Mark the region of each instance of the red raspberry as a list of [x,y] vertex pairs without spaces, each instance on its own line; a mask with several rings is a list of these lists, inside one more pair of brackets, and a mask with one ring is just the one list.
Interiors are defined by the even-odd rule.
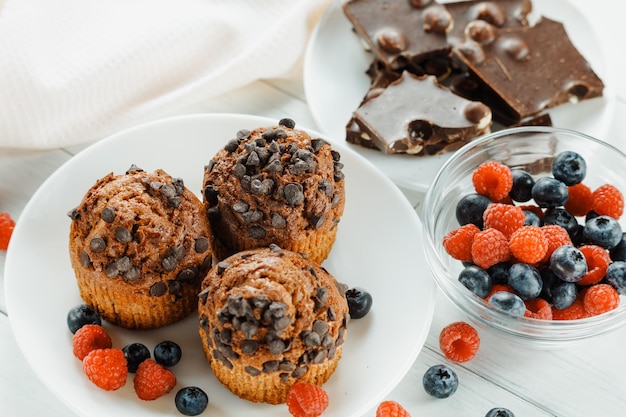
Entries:
[[582,297],[578,297],[570,306],[564,309],[558,309],[553,306],[552,309],[552,320],[574,320],[584,318],[587,316],[584,306]]
[[172,372],[163,366],[157,363],[153,359],[149,358],[139,364],[133,380],[135,392],[140,399],[145,400],[154,400],[166,394],[172,390],[176,384],[176,377]]
[[575,216],[585,216],[588,212],[592,210],[593,199],[592,196],[592,190],[586,185],[582,183],[567,187],[569,196],[564,208],[571,214]]
[[614,218],[615,219],[619,219],[623,213],[624,207],[624,198],[621,192],[615,186],[608,184],[604,184],[593,191],[592,196],[593,201],[592,206],[593,211],[600,215],[606,215]]
[[439,340],[439,345],[441,350],[448,359],[455,362],[465,362],[474,358],[479,348],[480,342],[480,338],[476,329],[466,322],[455,322],[444,327],[440,333]]
[[585,311],[589,316],[593,316],[601,314],[617,308],[620,302],[619,294],[615,288],[608,284],[597,284],[588,288],[584,296],[583,301]]
[[497,201],[505,199],[508,195],[512,188],[513,182],[512,174],[509,167],[501,163],[493,161],[489,161],[479,165],[472,175],[472,182],[477,193],[484,195],[493,201]]
[[127,362],[122,349],[108,349],[100,349],[92,350],[83,360],[83,370],[89,380],[99,387],[105,390],[110,391],[116,390],[124,386],[126,382],[128,373],[127,366]]
[[0,250],[7,250],[9,242],[15,226],[15,222],[8,213],[0,213]]
[[525,216],[522,209],[518,206],[514,206],[506,204],[494,203],[488,206],[483,213],[484,229],[490,228],[494,228],[500,231],[505,235],[507,239],[511,236],[513,232],[523,226],[525,222]]
[[395,401],[388,400],[380,403],[377,409],[376,413],[376,417],[411,417],[408,411]]
[[295,384],[290,388],[286,398],[286,404],[291,415],[295,417],[316,417],[321,415],[328,406],[329,400],[326,391],[320,386],[310,383],[301,383]]
[[544,257],[543,262],[547,262],[554,251],[559,247],[564,245],[568,245],[573,246],[571,239],[567,231],[562,227],[558,225],[545,225],[541,227],[541,228],[544,235],[547,239],[548,243],[548,248]]
[[511,253],[511,255],[519,261],[530,264],[535,264],[539,262],[544,258],[549,246],[547,239],[539,226],[524,226],[513,232],[509,240],[509,246]]
[[545,300],[541,298],[533,298],[535,299],[525,300],[526,310],[525,316],[527,317],[546,320],[552,320],[553,318],[552,306]]
[[448,233],[443,239],[443,245],[449,255],[455,259],[461,261],[468,262],[472,262],[471,247],[474,235],[481,230],[476,225],[469,223]]
[[588,271],[577,284],[582,285],[590,285],[595,284],[601,281],[605,275],[609,265],[611,262],[610,253],[605,249],[599,246],[593,245],[584,245],[579,247],[579,249],[585,257],[587,265]]
[[99,349],[112,348],[112,342],[111,338],[107,332],[102,326],[94,324],[87,324],[78,329],[73,336],[72,341],[73,353],[81,362],[92,350]]
[[474,263],[481,268],[486,269],[498,263],[510,260],[510,252],[507,239],[503,233],[493,227],[485,230],[478,232],[474,237],[471,249],[472,257]]

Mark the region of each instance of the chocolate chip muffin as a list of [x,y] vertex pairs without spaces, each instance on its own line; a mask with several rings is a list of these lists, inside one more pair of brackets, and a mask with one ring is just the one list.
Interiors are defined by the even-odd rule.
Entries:
[[283,119],[275,126],[239,131],[213,158],[205,168],[203,186],[203,199],[213,233],[212,249],[218,261],[239,251],[276,244],[285,249],[306,254],[315,262],[322,263],[329,254],[335,239],[340,218],[343,213],[345,200],[343,167],[339,154],[323,139],[313,138],[305,132],[295,128],[295,123],[290,119]]
[[284,402],[289,389],[295,382],[308,382],[320,385],[326,382],[334,372],[340,359],[349,316],[344,286],[338,283],[335,278],[317,264],[299,254],[272,245],[268,248],[259,248],[232,255],[214,266],[202,283],[199,304],[200,334],[205,354],[218,380],[235,394],[249,401],[276,404]]
[[182,179],[172,177],[161,169],[149,174],[133,165],[125,174],[117,176],[111,173],[100,179],[88,190],[78,207],[70,212],[71,222],[69,240],[70,258],[76,277],[81,296],[87,304],[95,308],[107,321],[126,328],[149,329],[169,325],[186,317],[197,308],[197,297],[201,282],[211,265],[210,230],[201,200],[185,187]]

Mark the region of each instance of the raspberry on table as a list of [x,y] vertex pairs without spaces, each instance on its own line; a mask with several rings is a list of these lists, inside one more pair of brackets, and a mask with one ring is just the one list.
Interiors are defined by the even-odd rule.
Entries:
[[549,246],[548,241],[540,227],[536,226],[524,226],[513,232],[509,240],[509,246],[512,256],[519,261],[530,264],[535,264],[539,262],[544,258]]
[[462,226],[448,233],[443,239],[443,245],[449,255],[454,259],[465,262],[472,262],[471,245],[476,233],[480,232],[480,230],[475,224],[470,223]]
[[9,243],[11,237],[15,226],[15,222],[8,213],[0,213],[0,250],[7,250]]
[[569,197],[567,202],[565,203],[564,208],[574,216],[584,216],[592,210],[593,201],[591,188],[582,183],[581,183],[568,187]]
[[473,173],[472,177],[472,181],[475,189],[478,194],[484,195],[494,201],[504,200],[509,194],[513,186],[513,176],[509,167],[499,162],[493,161],[488,161],[479,165]]
[[328,406],[329,402],[328,396],[325,390],[320,386],[310,383],[304,383],[300,382],[295,384],[290,388],[286,398],[286,404],[290,413],[294,417],[317,417],[321,415]]
[[479,232],[474,237],[471,248],[472,259],[474,263],[482,269],[486,269],[498,263],[510,260],[510,251],[507,238],[500,230],[493,228],[489,228]]
[[580,285],[591,285],[600,282],[606,274],[608,267],[611,262],[610,253],[605,249],[596,245],[585,245],[578,247],[585,257],[588,272],[576,283]]
[[440,349],[448,359],[454,362],[466,362],[474,358],[480,346],[480,338],[476,329],[466,322],[458,321],[450,324],[444,327],[440,333],[439,338]]
[[112,340],[109,334],[102,326],[95,324],[87,324],[78,329],[72,337],[72,342],[73,354],[81,361],[92,351],[98,349],[112,348]]
[[376,417],[411,417],[409,413],[403,406],[396,402],[391,400],[387,400],[380,403],[377,409],[376,413]]
[[542,298],[534,298],[529,300],[525,300],[526,309],[525,317],[547,320],[552,320],[553,316],[552,310],[552,306],[548,302]]
[[573,246],[570,236],[566,229],[558,225],[549,224],[541,227],[541,229],[548,242],[548,248],[542,262],[547,262],[552,254],[558,247],[566,245]]
[[92,350],[83,360],[83,370],[89,380],[102,389],[109,391],[114,391],[124,386],[126,382],[128,374],[126,360],[121,349],[116,349],[108,348],[106,349],[100,349]]
[[166,394],[172,390],[176,384],[176,378],[173,372],[156,362],[150,357],[139,364],[133,380],[134,388],[139,399],[148,401],[156,399]]
[[623,213],[624,207],[624,198],[620,190],[610,184],[604,184],[595,189],[592,194],[592,210],[599,215],[604,215],[609,216],[617,220],[619,220]]
[[491,228],[497,229],[505,235],[507,239],[511,236],[513,232],[523,226],[525,222],[525,216],[523,210],[518,206],[499,203],[494,203],[487,207],[483,215],[484,229]]
[[583,302],[585,311],[588,315],[593,316],[601,314],[617,308],[620,302],[619,294],[615,288],[608,284],[597,284],[589,287],[588,288],[584,295]]

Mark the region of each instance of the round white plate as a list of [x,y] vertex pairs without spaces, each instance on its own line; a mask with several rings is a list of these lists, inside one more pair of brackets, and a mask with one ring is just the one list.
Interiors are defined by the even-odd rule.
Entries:
[[[99,178],[110,172],[124,173],[133,163],[147,171],[162,168],[175,177],[182,177],[187,187],[200,196],[203,168],[217,151],[242,128],[250,129],[277,124],[277,120],[242,115],[212,114],[170,118],[123,131],[84,150],[56,171],[37,191],[25,208],[14,231],[6,260],[5,279],[8,314],[17,341],[34,370],[49,388],[80,415],[90,417],[176,415],[174,393],[183,386],[197,385],[208,393],[210,401],[206,416],[290,416],[286,406],[251,403],[234,396],[215,379],[202,353],[196,318],[192,317],[178,324],[154,331],[129,331],[105,323],[117,348],[139,340],[151,349],[160,341],[168,339],[180,344],[183,351],[182,361],[173,368],[179,382],[173,392],[155,401],[141,401],[133,394],[132,373],[125,387],[115,392],[105,392],[89,382],[82,371],[80,362],[72,356],[71,334],[66,325],[67,310],[81,302],[68,256],[69,211],[78,205],[84,194]],[[365,318],[351,321],[342,359],[335,374],[324,386],[330,397],[328,416],[360,416],[373,407],[398,384],[413,363],[425,341],[433,315],[435,285],[426,269],[421,240],[422,227],[414,210],[395,185],[364,159],[341,143],[332,144],[341,153],[346,179],[346,204],[335,245],[324,266],[339,280],[351,286],[362,286],[373,294],[373,309]]]
[[[372,61],[372,55],[365,50],[361,41],[352,30],[352,26],[344,14],[339,0],[334,0],[316,26],[307,48],[304,65],[304,84],[306,96],[312,115],[318,129],[338,141],[345,141],[345,127],[367,91],[370,81],[365,72]],[[604,140],[614,113],[614,98],[603,41],[601,36],[580,11],[566,0],[535,0],[533,4],[535,11],[556,20],[563,22],[572,41],[605,83],[604,97],[573,104],[567,104],[550,110],[554,126],[573,129]],[[425,192],[440,167],[449,158],[450,154],[419,157],[407,155],[388,155],[381,152],[351,144],[347,145],[372,162],[398,185],[419,191]]]

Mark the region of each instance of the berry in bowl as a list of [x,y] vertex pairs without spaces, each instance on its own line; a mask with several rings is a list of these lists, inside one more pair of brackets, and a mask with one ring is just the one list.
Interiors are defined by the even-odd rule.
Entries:
[[562,347],[618,328],[626,323],[626,243],[622,218],[626,185],[626,155],[606,143],[577,132],[549,127],[521,127],[499,131],[471,142],[454,153],[438,172],[425,197],[423,215],[426,259],[436,281],[443,292],[460,310],[479,326],[495,330],[512,341],[536,347]]

